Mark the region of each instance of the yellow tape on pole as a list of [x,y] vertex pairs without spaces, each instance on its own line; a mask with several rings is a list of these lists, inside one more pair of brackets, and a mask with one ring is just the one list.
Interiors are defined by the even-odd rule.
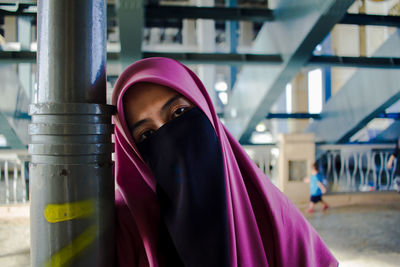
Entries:
[[95,201],[91,199],[89,200],[69,203],[59,204],[48,204],[44,211],[44,216],[49,223],[55,223],[74,219],[91,215],[95,212]]
[[96,237],[97,227],[95,224],[87,229],[69,244],[56,253],[52,255],[52,257],[45,264],[46,267],[58,267],[65,266],[69,261],[75,257],[93,242]]

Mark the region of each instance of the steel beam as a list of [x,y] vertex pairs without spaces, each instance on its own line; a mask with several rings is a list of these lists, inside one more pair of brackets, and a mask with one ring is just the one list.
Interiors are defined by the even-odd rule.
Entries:
[[321,119],[320,114],[304,113],[270,113],[264,118],[269,119]]
[[38,7],[38,91],[36,99],[30,108],[32,123],[29,128],[31,143],[29,148],[32,158],[29,170],[30,176],[31,216],[31,266],[114,266],[114,183],[111,156],[113,148],[111,141],[112,126],[111,117],[114,108],[106,104],[106,0],[40,0]]
[[256,54],[218,53],[174,53],[152,52],[144,52],[142,57],[152,57],[156,56],[167,57],[175,59],[189,64],[213,64],[236,65],[246,64],[265,65],[279,65],[282,63],[282,59],[280,55],[273,54],[269,55]]
[[241,70],[240,77],[237,81],[226,110],[225,119],[227,127],[240,142],[246,143],[249,139],[257,124],[264,118],[290,81],[308,61],[316,45],[322,41],[332,28],[342,17],[354,0],[327,0],[323,1],[315,0],[294,1],[290,0],[281,0],[274,10],[274,21],[266,23],[258,35],[253,49],[259,53],[268,53],[272,50],[282,55],[283,62],[280,66],[273,68],[267,68],[245,67]]
[[[400,92],[398,82],[398,78],[400,75],[400,70],[396,69],[376,69],[364,68],[356,71],[355,73],[347,82],[326,104],[321,114],[322,119],[318,121],[314,121],[306,130],[315,134],[317,142],[321,141],[330,143],[347,142],[357,132],[373,119],[383,112],[391,105],[400,98]],[[400,57],[400,38],[399,31],[395,31],[377,51],[374,56],[379,57],[390,54],[396,57]]]
[[[141,52],[140,55],[144,58],[152,57],[156,56],[167,57],[182,61],[189,64],[210,64],[241,65],[245,64],[266,65],[280,65],[283,61],[280,55],[276,54],[261,54],[227,53],[194,53],[186,52],[188,53],[148,52]],[[0,62],[5,63],[35,63],[36,53],[32,51],[0,51]],[[107,53],[107,58],[109,62],[118,62],[123,56],[119,53],[109,52],[111,53]]]
[[[189,64],[208,64],[243,65],[247,64],[276,65],[283,63],[282,57],[278,54],[256,54],[234,53],[197,53],[186,52],[182,53],[170,52],[147,52],[142,52],[142,57],[145,58],[156,56],[167,57],[183,61]],[[346,67],[369,68],[376,68],[395,69],[400,68],[400,58],[396,57],[355,57],[333,56],[311,56],[305,66],[312,67]],[[36,55],[35,51],[0,51],[0,62],[5,63],[35,63]],[[119,61],[121,57],[120,53],[112,52],[107,53],[107,58],[109,62],[115,62]]]
[[379,68],[392,69],[396,69],[400,68],[400,58],[390,57],[355,57],[333,56],[329,56],[323,55],[321,56],[312,56],[309,60],[307,66],[314,67],[322,67],[326,66],[333,67],[347,67],[368,68]]
[[34,17],[38,14],[36,12],[28,11],[9,11],[8,10],[0,9],[0,16],[10,16],[27,17]]
[[[239,21],[248,21],[259,22],[272,21],[274,17],[273,14],[273,10],[262,8],[223,7],[208,7],[186,6],[179,6],[175,5],[171,6],[165,5],[148,5],[143,7],[146,20],[150,22],[155,20],[164,21],[167,23],[176,23],[180,22],[184,19],[203,19]],[[26,11],[22,8],[18,9],[19,10],[12,11],[0,9],[0,15],[9,16],[29,16],[33,17],[36,16],[36,12],[30,11]],[[138,0],[132,1],[126,0],[128,5],[124,7],[132,8],[133,6],[138,7],[133,3]],[[117,16],[120,11],[121,4],[124,5],[124,0],[120,0],[116,10]],[[130,20],[136,19],[131,13]],[[127,24],[131,26],[131,23]]]
[[274,17],[272,10],[263,8],[250,8],[228,7],[206,7],[184,6],[170,6],[160,5],[152,6],[150,5],[146,7],[145,15],[146,13],[146,18],[159,19],[206,19],[221,20],[242,21],[246,20],[250,21],[259,22],[272,21]]
[[340,21],[339,23],[342,24],[364,25],[382,26],[393,27],[400,27],[400,16],[392,16],[380,15],[358,14],[351,14],[347,13]]

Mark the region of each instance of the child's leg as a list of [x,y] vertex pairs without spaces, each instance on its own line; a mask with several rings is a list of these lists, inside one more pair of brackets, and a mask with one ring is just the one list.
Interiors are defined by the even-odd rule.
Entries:
[[309,213],[312,213],[314,210],[315,203],[311,202],[309,203],[309,207],[307,211],[305,212]]
[[328,204],[321,198],[321,202],[323,205],[322,211],[323,210],[325,210],[329,208]]

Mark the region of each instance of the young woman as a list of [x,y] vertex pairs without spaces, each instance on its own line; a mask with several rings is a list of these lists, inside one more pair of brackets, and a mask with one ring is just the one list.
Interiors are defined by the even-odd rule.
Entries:
[[123,72],[116,83],[113,95],[113,104],[117,106],[118,113],[115,117],[116,171],[117,188],[116,193],[117,225],[116,231],[118,262],[119,266],[318,266],[337,266],[338,264],[316,232],[295,207],[268,179],[249,158],[239,144],[230,134],[219,120],[204,86],[195,74],[179,62],[165,58],[149,58],[134,63]]

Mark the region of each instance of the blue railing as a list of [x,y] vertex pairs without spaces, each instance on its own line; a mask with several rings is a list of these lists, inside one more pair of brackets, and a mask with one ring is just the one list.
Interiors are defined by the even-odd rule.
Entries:
[[330,192],[355,192],[378,191],[388,191],[398,189],[394,182],[396,163],[395,161],[392,168],[388,170],[387,163],[395,145],[319,145],[317,148],[317,156],[320,168],[329,183],[328,187]]

